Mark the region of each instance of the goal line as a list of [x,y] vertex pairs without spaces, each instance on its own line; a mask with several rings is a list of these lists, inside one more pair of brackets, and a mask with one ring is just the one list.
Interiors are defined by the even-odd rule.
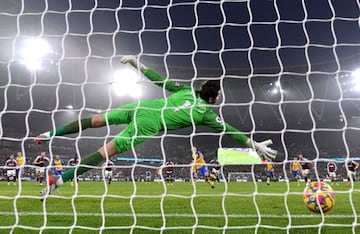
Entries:
[[[99,213],[76,213],[77,216],[87,217],[94,216],[99,217],[103,216],[110,217],[133,217],[133,213],[103,213],[105,214]],[[227,214],[227,218],[258,218],[258,215],[254,214]],[[292,214],[291,217],[294,218],[318,218],[322,216],[315,214]],[[49,216],[74,216],[74,213],[68,212],[47,212],[46,215]],[[197,213],[196,217],[213,218],[219,218],[224,217],[224,214],[207,214],[209,213],[201,214]],[[170,213],[164,215],[167,217],[194,217],[194,214],[180,213]],[[20,216],[42,216],[45,214],[42,212],[16,212]],[[327,218],[354,218],[354,215],[345,215],[329,214],[325,214],[324,217]],[[139,217],[162,217],[162,214],[156,213],[137,213],[136,216]],[[261,214],[261,218],[288,218],[288,216],[284,214],[285,215],[265,214]],[[8,216],[15,215],[15,212],[0,212],[0,216]]]

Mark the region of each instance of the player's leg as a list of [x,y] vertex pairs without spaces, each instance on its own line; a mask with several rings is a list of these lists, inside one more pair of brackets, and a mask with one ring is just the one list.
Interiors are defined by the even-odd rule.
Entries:
[[44,178],[44,173],[45,175],[44,171],[45,170],[41,168],[39,174],[39,185],[43,185],[42,184]]
[[16,185],[17,175],[16,170],[14,170],[13,173],[13,184]]
[[220,170],[215,169],[217,170],[215,170],[216,180],[218,184],[220,181]]
[[170,180],[171,185],[173,185],[175,178],[174,180],[173,174],[174,170],[173,172],[172,170]]
[[17,180],[20,184],[21,183],[21,179],[24,171],[24,167],[21,167],[17,169],[17,175],[16,173],[17,179]]
[[[97,151],[88,155],[80,161],[81,166],[69,169],[64,173],[60,176],[52,177],[51,175],[49,178],[49,185],[48,190],[44,190],[41,192],[45,195],[48,191],[50,193],[54,190],[59,186],[68,181],[72,180],[78,176],[81,175],[96,166],[101,162],[114,155],[120,153],[127,151],[131,149],[131,138],[129,129],[130,125],[120,133],[111,141],[106,144],[105,147],[102,147]],[[135,144],[137,143],[135,138],[134,143]]]
[[173,175],[173,170],[169,171],[167,171],[168,175],[167,173],[168,177],[167,176],[168,179],[168,183],[167,181],[168,185],[173,185],[173,180],[174,182]]
[[214,168],[213,167],[210,175],[211,176],[215,179],[213,180],[219,182],[219,174],[218,170],[217,170]]
[[10,173],[8,169],[6,173],[7,177],[7,184],[10,185]]
[[215,173],[210,173],[208,170],[209,178],[209,182],[210,180],[209,184],[212,188],[216,187],[213,185],[215,185],[215,181],[216,181],[218,177],[217,176]]
[[333,172],[329,172],[329,176],[331,181],[331,185],[333,185],[335,180],[335,178]]
[[209,180],[208,184],[212,187],[210,188],[215,188],[215,182],[217,178],[217,176],[215,174],[211,173],[208,172],[209,176]]
[[57,129],[48,131],[40,134],[39,136],[34,139],[37,144],[41,144],[45,141],[49,141],[50,137],[57,136],[61,136],[69,134],[77,133],[80,129],[84,130],[88,128],[95,128],[104,126],[106,123],[102,115],[97,115],[90,118],[85,118],[80,120],[76,120],[68,124],[58,127]]
[[59,176],[49,176],[48,181],[48,186],[46,189],[42,190],[42,194],[45,195],[52,192],[58,187],[62,185],[64,183],[73,179],[79,175],[80,175],[90,170],[95,166],[96,166],[107,158],[117,154],[117,149],[113,141],[112,141],[108,143],[107,143],[105,147],[100,148],[99,150],[95,152],[90,154],[83,159],[81,160],[81,164],[82,165],[77,168],[71,168],[61,175]]
[[112,181],[112,172],[111,170],[108,174],[108,184],[110,185]]
[[334,181],[337,186],[339,185],[338,181],[337,180],[337,176],[335,172],[334,173]]
[[297,182],[297,186],[300,186],[300,179],[301,179],[300,175],[300,171],[298,170],[293,172],[294,174],[294,176]]
[[351,171],[349,171],[348,174],[348,181],[347,185],[350,186],[351,186],[351,184],[355,182],[355,173]]
[[214,175],[210,174],[208,169],[206,165],[203,165],[200,169],[201,172],[199,173],[203,175],[205,180],[211,187],[212,188],[214,188],[214,177],[215,179]]
[[307,184],[308,182],[308,172],[309,174],[308,169],[304,169],[306,170],[303,170],[302,174],[304,178],[305,183]]
[[195,183],[197,178],[197,173],[198,172],[194,171],[192,173],[192,179]]
[[17,168],[16,171],[16,179],[14,183],[16,183],[16,181],[19,181],[20,173],[20,169],[22,168]]
[[172,176],[170,172],[171,171],[166,171],[166,181],[167,185],[170,185],[171,181],[171,176]]
[[271,179],[271,174],[268,170],[267,175],[266,184],[269,185],[270,185]]
[[107,124],[111,125],[116,124],[127,124],[131,122],[133,118],[135,106],[137,105],[133,104],[129,104],[114,110],[105,113],[100,115],[96,115],[90,118],[85,118],[80,120],[76,120],[70,123],[57,128],[56,130],[52,130],[45,132],[41,134],[34,139],[37,144],[41,144],[45,141],[48,141],[51,137],[56,136],[61,136],[76,133],[81,130],[79,129],[84,130],[88,128],[99,128],[107,125]]
[[190,172],[191,180],[195,182],[196,182],[196,177],[197,177],[195,165],[191,165],[190,168]]
[[40,174],[39,168],[36,168],[35,170],[36,184],[40,183],[39,182],[39,172]]
[[[57,187],[79,175],[81,175],[96,166],[101,162],[114,155],[128,151],[133,147],[147,140],[147,136],[153,136],[158,134],[160,128],[149,120],[143,120],[142,121],[140,117],[137,121],[137,126],[138,130],[135,129],[135,124],[132,122],[111,141],[97,151],[89,155],[82,159],[79,168],[71,168],[61,175],[55,178],[51,176],[49,178],[49,189],[42,192],[44,194],[49,193],[56,189]],[[132,137],[137,135],[142,137],[133,138]]]

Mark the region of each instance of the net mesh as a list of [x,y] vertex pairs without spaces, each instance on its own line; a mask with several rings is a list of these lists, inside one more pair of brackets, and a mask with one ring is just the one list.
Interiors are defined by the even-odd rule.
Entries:
[[[360,6],[358,1],[285,1],[110,1],[2,0],[0,4],[0,73],[0,124],[1,166],[10,154],[20,151],[25,157],[24,172],[15,186],[6,184],[6,166],[2,167],[4,183],[0,183],[0,230],[7,232],[109,232],[114,230],[128,232],[204,233],[233,232],[296,232],[302,230],[313,232],[358,232],[358,195],[357,178],[351,179],[350,187],[346,186],[347,170],[343,163],[348,157],[358,161],[359,99],[356,68],[358,64],[360,40],[359,19]],[[115,77],[142,77],[139,71],[127,70],[119,62],[120,55],[138,55],[142,62],[171,79],[197,87],[201,82],[210,79],[221,79],[222,97],[220,104],[213,105],[219,116],[256,140],[271,138],[279,154],[275,164],[275,177],[268,187],[263,165],[243,166],[223,166],[220,178],[231,180],[216,183],[214,190],[201,180],[191,181],[191,145],[198,144],[208,162],[213,157],[218,147],[234,147],[235,143],[222,133],[217,133],[201,126],[175,131],[168,130],[116,158],[112,184],[108,186],[108,178],[103,176],[103,168],[97,167],[74,180],[74,187],[67,183],[41,203],[39,192],[43,187],[35,183],[35,167],[32,160],[42,151],[46,151],[52,164],[57,153],[66,161],[75,157],[80,159],[104,145],[123,129],[121,125],[81,131],[77,134],[54,138],[46,145],[35,145],[33,141],[36,135],[74,120],[92,116],[128,103],[164,97],[169,93],[143,79],[128,83],[123,83]],[[338,164],[336,192],[337,204],[330,213],[311,214],[303,204],[302,197],[305,182],[301,181],[299,186],[289,171],[293,158],[301,153],[316,164],[310,175],[310,180],[329,180],[325,166],[329,159],[336,160]],[[173,179],[174,183],[166,180],[164,163],[167,159],[175,162]],[[249,175],[249,182],[243,183],[232,182],[232,176]],[[147,170],[154,179],[158,170],[163,170],[155,182],[146,182]],[[54,173],[50,165],[45,174]]]

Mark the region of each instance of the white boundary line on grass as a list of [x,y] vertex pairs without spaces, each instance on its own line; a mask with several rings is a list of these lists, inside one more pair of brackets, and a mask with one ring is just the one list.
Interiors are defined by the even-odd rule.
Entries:
[[[294,218],[321,218],[321,214],[292,214],[291,217]],[[255,215],[249,214],[228,214],[227,217],[230,218],[258,218],[258,215],[254,214]],[[105,213],[104,216],[109,217],[133,217],[133,213]],[[49,216],[74,216],[74,214],[69,212],[47,212],[46,215]],[[178,213],[170,213],[164,215],[167,217],[194,217],[194,214]],[[18,212],[17,214],[20,216],[42,216],[45,214],[41,212]],[[197,217],[216,218],[221,218],[225,216],[222,214],[197,214]],[[261,217],[264,218],[288,218],[288,216],[283,214],[279,215],[273,214],[262,214]],[[335,215],[328,214],[323,216],[326,218],[354,218],[354,215]],[[138,217],[162,217],[160,213],[159,214],[143,213],[139,213],[135,215]],[[91,216],[96,216],[100,217],[103,215],[100,213],[78,213],[75,215],[84,217]],[[0,212],[0,216],[6,216],[15,215],[15,212]]]

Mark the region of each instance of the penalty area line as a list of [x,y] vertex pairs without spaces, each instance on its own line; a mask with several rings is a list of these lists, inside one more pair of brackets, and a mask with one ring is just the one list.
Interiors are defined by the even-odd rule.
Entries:
[[[43,215],[52,216],[74,216],[74,213],[66,212],[45,212],[47,213],[39,212],[0,212],[0,216],[8,216],[12,215],[25,216],[45,216]],[[77,216],[88,217],[92,216],[101,217],[104,215],[106,217],[133,217],[134,214],[130,213],[103,213],[105,214],[99,213],[76,213]],[[258,215],[254,214],[228,214],[227,217],[230,218],[258,218]],[[322,217],[320,214],[291,214],[291,218],[317,218]],[[179,213],[170,213],[165,215],[165,217],[195,217],[195,214]],[[197,217],[214,218],[220,218],[225,217],[224,214],[196,214]],[[274,214],[261,214],[261,218],[288,218],[288,215],[282,214],[278,215]],[[154,213],[156,214],[148,213],[139,213],[135,215],[136,217],[162,217],[162,213]],[[329,214],[323,216],[326,218],[354,218],[354,215],[341,215]]]

